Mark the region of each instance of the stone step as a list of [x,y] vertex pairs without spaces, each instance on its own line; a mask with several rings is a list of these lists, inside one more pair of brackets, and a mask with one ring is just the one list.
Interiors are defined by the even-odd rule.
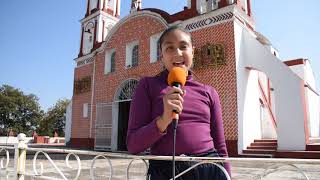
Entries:
[[277,139],[255,139],[254,142],[277,142]]
[[306,145],[306,150],[309,151],[320,151],[320,144],[310,144]]
[[272,158],[273,156],[273,154],[256,154],[242,153],[244,154],[239,154],[239,157],[243,157],[254,158]]
[[310,159],[320,159],[320,151],[278,151],[274,153],[274,157],[279,158],[293,158]]
[[272,150],[276,150],[277,148],[277,146],[248,146],[247,149],[259,149]]
[[251,143],[250,146],[277,146],[277,142],[253,142],[255,143]]
[[272,150],[260,149],[246,149],[248,150],[243,150],[243,154],[272,154],[276,152],[276,150]]

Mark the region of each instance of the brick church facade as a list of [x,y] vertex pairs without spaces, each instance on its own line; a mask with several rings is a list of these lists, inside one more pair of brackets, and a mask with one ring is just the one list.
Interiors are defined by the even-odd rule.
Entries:
[[[74,147],[82,147],[98,149],[110,149],[114,151],[126,151],[125,138],[131,97],[140,78],[144,76],[154,76],[163,70],[163,66],[159,57],[158,40],[162,32],[171,25],[179,25],[191,32],[195,48],[194,69],[197,81],[213,86],[219,92],[222,108],[225,133],[228,148],[230,155],[237,155],[246,145],[244,135],[240,135],[241,121],[245,122],[239,103],[239,63],[241,58],[239,45],[241,40],[236,36],[240,28],[252,35],[264,46],[269,48],[268,53],[276,58],[278,53],[267,41],[263,36],[256,32],[251,10],[250,0],[188,0],[188,6],[182,11],[171,15],[159,9],[141,9],[142,2],[138,0],[133,0],[130,14],[120,20],[120,0],[88,0],[86,16],[81,20],[82,27],[80,51],[76,61],[76,65],[74,73],[74,92],[72,100],[72,120],[70,145]],[[265,91],[259,91],[256,96],[254,102],[260,101],[257,108],[264,104],[269,106],[265,112],[269,112],[268,121],[272,122],[269,128],[275,125],[275,119],[271,116],[274,109],[272,104],[273,94],[270,81],[266,74],[255,72],[260,84]],[[291,61],[292,66],[306,64],[306,60],[302,59]],[[275,130],[271,130],[271,138],[277,138]],[[307,120],[305,119],[301,121],[305,125]],[[309,136],[304,134],[306,142]]]

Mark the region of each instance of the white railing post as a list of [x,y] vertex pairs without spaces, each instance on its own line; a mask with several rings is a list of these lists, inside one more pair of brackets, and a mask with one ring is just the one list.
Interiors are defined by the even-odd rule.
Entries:
[[18,138],[18,144],[15,144],[15,149],[14,166],[15,180],[24,180],[25,174],[26,157],[27,145],[25,141],[26,139],[26,135],[22,133],[20,133],[17,138]]

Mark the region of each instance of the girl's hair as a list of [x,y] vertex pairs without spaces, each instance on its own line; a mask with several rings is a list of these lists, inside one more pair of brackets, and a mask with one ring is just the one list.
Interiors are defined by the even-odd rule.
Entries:
[[191,45],[192,43],[192,38],[191,33],[186,30],[183,28],[179,26],[175,25],[173,26],[171,26],[166,29],[161,35],[159,39],[159,45],[161,50],[162,48],[162,44],[166,36],[171,32],[175,30],[179,30],[183,32],[189,36],[190,37]]

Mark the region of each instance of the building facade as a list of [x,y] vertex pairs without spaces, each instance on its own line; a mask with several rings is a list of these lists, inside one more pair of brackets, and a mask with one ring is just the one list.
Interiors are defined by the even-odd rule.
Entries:
[[[189,31],[192,35],[195,52],[193,70],[196,76],[196,80],[214,87],[220,95],[226,139],[229,153],[233,155],[239,155],[255,139],[278,139],[278,150],[302,150],[308,142],[310,137],[319,137],[319,97],[309,60],[299,59],[284,63],[278,59],[278,53],[267,39],[255,31],[255,26],[251,11],[250,0],[188,0],[188,4],[183,11],[171,15],[159,9],[142,9],[142,0],[132,0],[130,15],[120,19],[120,0],[88,0],[86,16],[81,20],[82,28],[80,50],[76,63],[74,78],[74,92],[72,100],[71,146],[99,149],[110,149],[114,151],[127,151],[125,143],[131,97],[140,78],[144,76],[153,76],[164,70],[160,59],[158,41],[161,34],[166,28],[172,25],[178,25]],[[285,129],[290,123],[294,123],[293,132]],[[292,137],[298,140],[294,144],[286,141]],[[290,115],[289,110],[297,113]]]

